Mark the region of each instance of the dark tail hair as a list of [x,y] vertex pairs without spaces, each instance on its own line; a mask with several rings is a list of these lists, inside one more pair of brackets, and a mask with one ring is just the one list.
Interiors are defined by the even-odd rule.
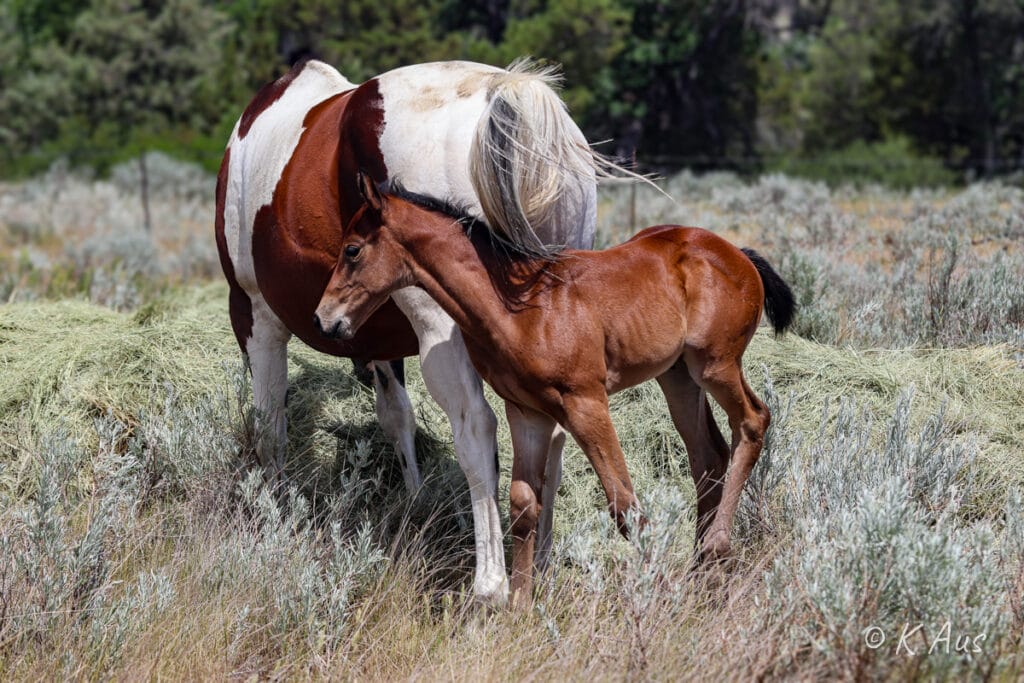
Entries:
[[762,256],[752,249],[744,248],[740,250],[745,254],[755,267],[761,278],[765,292],[765,312],[772,325],[777,336],[782,334],[792,323],[796,308],[794,296],[790,288],[782,278]]

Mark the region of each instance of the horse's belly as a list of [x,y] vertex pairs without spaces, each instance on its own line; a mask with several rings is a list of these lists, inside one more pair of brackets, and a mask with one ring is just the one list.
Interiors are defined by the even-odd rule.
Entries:
[[270,308],[292,333],[308,345],[322,352],[340,356],[384,360],[416,355],[418,351],[418,342],[411,325],[395,304],[389,299],[364,324],[352,339],[344,341],[324,337],[313,322],[313,316],[335,264],[336,249],[313,249],[302,239],[311,237],[302,222],[276,216],[268,207],[266,225],[257,225],[254,231],[253,256],[256,277],[260,293]]
[[668,301],[658,308],[663,313],[635,321],[633,325],[621,325],[606,339],[606,355],[607,373],[605,385],[610,394],[639,384],[662,374],[672,366],[685,349],[686,321],[682,316],[673,313],[670,307],[675,301]]
[[610,394],[632,387],[659,376],[669,369],[683,352],[683,346],[680,345],[667,353],[658,361],[621,367],[609,367],[606,382],[606,390]]
[[254,300],[261,297],[289,331],[313,348],[334,355],[385,360],[417,354],[419,345],[409,322],[390,300],[375,313],[353,338],[344,342],[323,337],[313,322],[313,314],[332,271],[340,248],[341,221],[337,182],[338,123],[349,98],[349,92],[335,92],[340,84],[303,72],[277,101],[254,119],[244,137],[237,130],[230,147],[231,163],[226,201],[224,238],[238,285]]

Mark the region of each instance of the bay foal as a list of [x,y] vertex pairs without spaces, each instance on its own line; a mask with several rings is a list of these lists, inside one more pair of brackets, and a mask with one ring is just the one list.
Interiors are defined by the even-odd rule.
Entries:
[[[794,304],[790,289],[763,258],[702,229],[667,226],[648,227],[626,243],[604,251],[566,251],[555,261],[513,256],[484,229],[472,230],[472,219],[460,220],[458,208],[394,187],[385,195],[372,180],[362,175],[359,182],[366,202],[344,231],[340,258],[316,312],[325,328],[342,338],[350,337],[396,288],[419,285],[457,322],[475,368],[505,401],[510,423],[533,428],[513,430],[514,458],[510,496],[513,543],[512,589],[521,604],[530,601],[537,520],[541,511],[546,462],[525,440],[549,434],[557,422],[577,440],[598,475],[619,530],[626,534],[626,512],[638,504],[609,412],[608,395],[655,377],[667,400],[673,423],[685,442],[698,495],[697,552],[700,561],[728,554],[730,531],[742,488],[760,453],[771,415],[743,378],[741,359],[765,308],[777,334],[783,332],[793,318]],[[732,434],[731,448],[726,444],[710,411],[708,393],[726,410]]]

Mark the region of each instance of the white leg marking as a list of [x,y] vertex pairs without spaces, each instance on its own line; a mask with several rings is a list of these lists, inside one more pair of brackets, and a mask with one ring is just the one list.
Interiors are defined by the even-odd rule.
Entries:
[[379,424],[402,458],[403,476],[407,490],[413,496],[423,484],[416,460],[414,441],[416,426],[412,405],[405,388],[398,380],[388,362],[375,362],[373,378],[376,400],[376,408]]
[[481,381],[470,361],[460,333],[454,323],[426,293],[417,288],[406,288],[394,293],[393,299],[412,324],[420,343],[421,369],[428,391],[449,417],[453,431],[455,452],[470,488],[476,545],[476,565],[474,592],[477,599],[484,602],[502,604],[508,600],[508,582],[505,566],[501,524],[496,500],[497,474],[495,463],[497,420],[485,399]]
[[285,404],[288,386],[287,367],[287,344],[291,334],[270,310],[262,298],[253,296],[252,307],[253,315],[252,336],[247,340],[246,349],[251,370],[255,413],[255,427],[257,455],[268,482],[275,487],[282,483],[287,441],[287,422]]

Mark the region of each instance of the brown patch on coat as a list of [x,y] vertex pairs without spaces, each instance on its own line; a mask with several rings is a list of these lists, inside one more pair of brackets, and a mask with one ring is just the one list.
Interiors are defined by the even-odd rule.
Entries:
[[303,70],[307,62],[303,61],[293,66],[290,71],[276,80],[265,85],[259,90],[243,113],[239,121],[238,138],[243,139],[247,134],[252,125],[261,114],[282,96],[290,85]]
[[444,93],[436,87],[429,86],[422,89],[416,98],[409,102],[411,111],[424,112],[439,109],[445,106],[447,99]]
[[[313,323],[313,315],[340,253],[342,228],[360,203],[355,180],[356,168],[387,176],[379,146],[379,134],[384,125],[379,93],[375,84],[332,96],[312,108],[306,115],[302,135],[276,186],[271,203],[258,209],[252,231],[253,262],[259,288],[268,305],[291,332],[313,348],[332,355],[379,360],[388,360],[418,354],[418,342],[409,322],[390,299],[363,326],[352,340],[343,341],[324,337]],[[349,112],[359,104],[363,116],[349,116]]]
[[479,90],[481,80],[479,76],[471,76],[460,81],[456,88],[456,94],[458,98],[467,98],[472,96]]
[[386,126],[383,99],[380,91],[378,79],[374,78],[360,85],[353,93],[339,124],[339,180],[342,184],[342,194],[351,210],[361,202],[355,182],[355,171],[360,170],[367,173],[379,183],[388,179],[388,172],[380,146],[380,139]]

